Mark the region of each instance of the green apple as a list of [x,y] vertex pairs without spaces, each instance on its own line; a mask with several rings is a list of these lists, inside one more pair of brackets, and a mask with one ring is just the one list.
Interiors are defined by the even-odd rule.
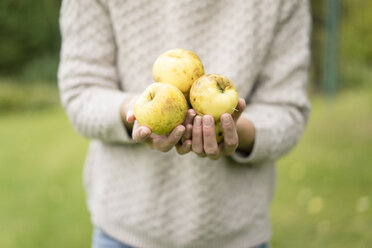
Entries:
[[169,84],[153,83],[142,93],[135,103],[134,108],[134,114],[139,124],[149,127],[153,133],[160,135],[168,134],[178,125],[183,123],[187,114],[188,106],[186,99],[180,90],[176,87]]
[[204,74],[204,70],[203,65],[200,59],[194,52],[182,49],[172,49],[160,55],[155,61],[153,65],[153,77],[156,82],[160,82],[174,85],[188,98],[190,88],[194,81]]
[[220,121],[220,116],[224,113],[232,114],[236,109],[235,109],[238,103],[238,94],[235,86],[230,79],[222,75],[214,74],[206,74],[195,81],[192,86],[190,92],[190,102],[195,111],[200,115],[204,115],[207,114],[213,116],[216,122]]

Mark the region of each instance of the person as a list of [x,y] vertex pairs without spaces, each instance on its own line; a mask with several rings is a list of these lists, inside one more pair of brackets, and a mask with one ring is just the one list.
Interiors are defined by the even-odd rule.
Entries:
[[[309,116],[310,106],[306,92],[310,57],[309,43],[310,31],[309,3],[305,0],[278,1],[274,0],[246,1],[204,0],[157,1],[145,0],[131,1],[109,0],[63,0],[61,10],[60,21],[62,44],[58,76],[61,101],[74,128],[82,135],[91,140],[84,168],[84,184],[87,196],[87,203],[94,228],[92,247],[189,248],[229,248],[268,247],[271,237],[269,207],[274,193],[276,177],[275,161],[294,147],[300,137]],[[221,117],[224,133],[224,142],[218,145],[215,140],[212,116],[197,116],[194,110],[189,110],[186,120],[168,135],[159,136],[137,123],[133,114],[133,101],[153,81],[151,74],[152,64],[161,53],[172,48],[181,48],[193,51],[200,56],[206,72],[225,75],[234,82],[241,98],[234,115],[224,113]]]

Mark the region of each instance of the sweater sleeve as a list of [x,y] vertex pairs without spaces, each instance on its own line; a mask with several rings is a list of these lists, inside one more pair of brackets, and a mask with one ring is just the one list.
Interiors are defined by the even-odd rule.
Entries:
[[62,39],[61,55],[58,76],[61,99],[62,103],[73,126],[81,135],[93,139],[98,139],[107,142],[132,142],[120,116],[120,110],[121,104],[132,94],[119,90],[119,79],[116,68],[116,55],[117,49],[108,11],[103,4],[97,0],[63,0],[60,15],[60,24]]
[[255,163],[268,160],[273,161],[289,151],[296,144],[300,137],[307,121],[310,110],[310,105],[307,95],[308,70],[310,62],[310,51],[309,47],[310,33],[310,19],[309,8],[307,0],[300,0],[291,9],[283,7],[276,34],[273,39],[271,47],[254,89],[250,96],[247,96],[247,106],[242,116],[252,122],[255,127],[256,131],[255,143],[252,151],[249,155],[243,154],[239,150],[232,156],[235,161],[242,163]]

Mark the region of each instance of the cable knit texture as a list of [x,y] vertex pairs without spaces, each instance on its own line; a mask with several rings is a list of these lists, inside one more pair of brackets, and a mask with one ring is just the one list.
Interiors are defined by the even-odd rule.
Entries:
[[[158,0],[63,0],[60,21],[63,41],[59,71],[59,85],[62,102],[73,126],[78,132],[92,140],[85,165],[84,178],[87,200],[93,223],[115,238],[134,247],[147,248],[241,248],[250,247],[269,240],[271,236],[268,208],[273,195],[275,184],[275,160],[293,147],[300,137],[309,113],[309,104],[306,93],[309,53],[310,18],[307,0],[302,0]],[[120,106],[128,96],[141,93],[152,81],[152,64],[161,53],[171,48],[182,48],[194,51],[200,56],[206,72],[222,74],[230,78],[235,84],[241,97],[246,99],[247,107],[242,116],[252,121],[256,129],[256,139],[252,153],[248,156],[237,152],[232,156],[213,161],[198,157],[192,153],[182,156],[178,155],[174,149],[165,154],[151,149],[145,145],[133,143],[122,123],[119,112]]]

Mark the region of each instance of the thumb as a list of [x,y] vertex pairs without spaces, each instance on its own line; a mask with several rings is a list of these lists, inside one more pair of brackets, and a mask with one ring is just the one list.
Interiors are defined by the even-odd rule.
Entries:
[[128,123],[134,123],[134,122],[136,119],[134,114],[133,111],[132,112],[131,110],[127,112],[126,119]]
[[238,120],[238,119],[246,107],[246,103],[244,99],[243,98],[239,98],[238,103],[236,107],[236,109],[233,113],[232,116],[235,121]]

